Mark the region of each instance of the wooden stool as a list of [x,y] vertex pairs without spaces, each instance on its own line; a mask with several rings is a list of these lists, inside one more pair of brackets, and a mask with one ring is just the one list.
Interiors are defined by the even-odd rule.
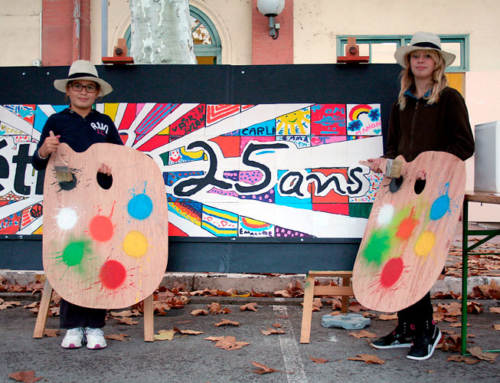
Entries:
[[[40,304],[33,335],[33,338],[42,338],[44,333],[51,299],[52,298],[53,290],[48,280],[46,279]],[[144,299],[144,341],[149,342],[154,341],[154,322],[153,299],[153,294]]]
[[[303,312],[302,319],[300,343],[310,343],[310,336],[312,313],[313,300],[315,296],[342,296],[342,312],[346,313],[348,309],[349,297],[353,295],[353,291],[350,283],[352,275],[352,271],[309,271],[306,280],[304,292]],[[342,277],[342,286],[315,286],[315,277]]]

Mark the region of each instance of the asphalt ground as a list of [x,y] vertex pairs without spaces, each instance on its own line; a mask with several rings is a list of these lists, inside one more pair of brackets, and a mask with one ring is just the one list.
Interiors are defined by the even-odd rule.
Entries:
[[[143,342],[142,317],[137,317],[138,325],[125,325],[112,318],[108,320],[105,329],[105,334],[128,334],[126,341],[108,340],[108,348],[96,351],[87,349],[65,350],[60,347],[63,334],[56,337],[32,338],[36,316],[26,308],[18,307],[0,310],[0,382],[15,382],[7,376],[16,371],[34,370],[37,377],[43,377],[42,382],[82,383],[87,382],[272,382],[428,382],[498,382],[500,375],[500,358],[493,363],[482,361],[472,365],[448,361],[448,357],[459,354],[437,350],[431,359],[419,362],[406,359],[407,349],[377,350],[370,347],[366,339],[358,339],[350,335],[348,330],[320,327],[321,316],[331,312],[330,308],[324,306],[321,311],[313,313],[311,344],[299,344],[302,309],[299,299],[193,297],[190,303],[180,309],[172,309],[164,316],[155,316],[155,333],[172,328],[203,331],[201,335],[182,335],[177,333],[171,341]],[[499,302],[494,300],[481,301],[484,313],[469,316],[469,334],[473,335],[471,346],[476,345],[484,349],[500,348],[500,332],[494,331],[492,325],[500,322],[500,315],[490,312],[489,307],[498,306]],[[236,340],[250,343],[243,348],[229,351],[215,347],[215,342],[205,340],[210,336],[235,336]],[[206,309],[208,304],[216,301],[230,310],[229,314],[194,316],[190,313],[197,309]],[[392,330],[397,322],[373,319],[367,330],[381,336]],[[349,360],[359,354],[372,354],[385,361],[381,365]],[[262,375],[254,373],[252,362],[257,362],[279,371]],[[260,332],[280,323],[285,334],[265,336]],[[249,302],[258,302],[257,311],[240,311],[240,306]],[[214,326],[223,319],[238,321],[240,326]],[[49,317],[46,328],[58,328],[58,318]],[[460,333],[460,328],[451,328],[449,323],[441,322],[439,328]],[[311,358],[328,359],[327,363],[314,363]],[[23,304],[33,303],[33,299],[24,298]],[[9,295],[2,295],[3,299],[9,300]],[[433,303],[452,302],[434,300]]]

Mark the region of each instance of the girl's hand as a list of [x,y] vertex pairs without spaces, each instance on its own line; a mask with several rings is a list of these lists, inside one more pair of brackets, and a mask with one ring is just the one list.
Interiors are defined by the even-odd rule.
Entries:
[[388,161],[384,158],[372,158],[374,159],[369,159],[365,161],[360,161],[359,163],[368,167],[374,172],[379,173],[385,173],[386,161]]
[[45,158],[46,158],[56,151],[60,143],[59,141],[60,135],[54,135],[53,131],[50,131],[48,137],[46,137],[38,152],[39,156]]

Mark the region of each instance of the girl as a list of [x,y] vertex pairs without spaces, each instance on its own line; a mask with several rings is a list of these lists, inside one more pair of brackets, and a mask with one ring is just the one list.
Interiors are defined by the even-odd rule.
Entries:
[[[417,32],[412,38],[409,45],[398,48],[395,54],[396,61],[403,67],[401,74],[401,87],[398,98],[392,108],[384,157],[392,159],[399,155],[403,155],[406,161],[412,161],[423,151],[444,151],[455,155],[464,161],[474,153],[474,143],[465,102],[459,92],[447,86],[447,81],[444,69],[454,61],[456,55],[442,50],[440,39],[435,33]],[[409,347],[408,359],[423,360],[430,358],[441,337],[441,333],[433,320],[433,311],[429,292],[420,301],[405,309],[398,312],[398,326],[389,334],[376,340],[372,344],[375,348],[382,349]],[[384,159],[368,159],[368,165],[372,171],[382,172],[386,169],[380,169]]]
[[[82,152],[88,149],[94,143],[106,142],[121,145],[123,144],[112,120],[108,116],[91,109],[98,96],[104,96],[112,91],[111,85],[98,77],[97,71],[94,65],[87,61],[77,60],[70,66],[68,78],[55,80],[54,87],[58,90],[66,94],[70,102],[69,108],[50,116],[43,129],[39,143],[33,157],[33,165],[35,169],[41,170],[46,168],[49,158],[57,149],[61,142],[66,142],[75,152]],[[101,329],[105,324],[106,310],[81,307],[61,299],[60,310],[60,327],[68,329],[61,344],[62,348],[80,348],[85,341],[88,349],[101,349],[106,347],[106,342]],[[110,175],[112,170],[103,164],[98,172]]]

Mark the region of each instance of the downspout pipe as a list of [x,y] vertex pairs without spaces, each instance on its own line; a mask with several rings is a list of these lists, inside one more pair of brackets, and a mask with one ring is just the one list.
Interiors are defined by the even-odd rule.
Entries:
[[80,59],[81,55],[81,37],[80,39],[81,33],[81,0],[73,0],[74,4],[73,11],[73,28],[72,51],[72,61]]
[[108,55],[108,4],[108,0],[101,0],[101,35],[102,33],[101,40],[101,47],[102,57],[107,57]]

